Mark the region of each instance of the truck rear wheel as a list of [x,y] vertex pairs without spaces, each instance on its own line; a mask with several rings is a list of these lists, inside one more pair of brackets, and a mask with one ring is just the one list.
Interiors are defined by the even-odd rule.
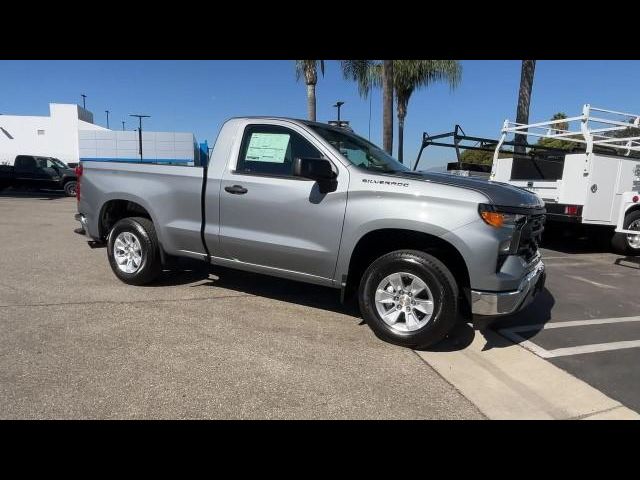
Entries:
[[67,196],[74,197],[76,194],[77,182],[75,181],[69,181],[64,184],[64,191]]
[[629,235],[621,233],[616,233],[612,239],[612,247],[615,252],[622,255],[640,255],[640,210],[636,210],[626,215],[623,228],[629,230],[637,230],[639,231],[638,235]]
[[107,250],[109,262],[114,274],[125,283],[133,285],[142,285],[150,283],[158,277],[161,272],[161,261],[157,236],[153,224],[149,219],[141,217],[132,217],[119,220],[110,232]]
[[387,254],[379,258],[370,265],[362,277],[359,290],[359,301],[362,314],[366,322],[378,337],[387,342],[412,348],[430,347],[444,339],[458,321],[458,286],[452,274],[442,262],[425,252],[414,250],[399,250]]

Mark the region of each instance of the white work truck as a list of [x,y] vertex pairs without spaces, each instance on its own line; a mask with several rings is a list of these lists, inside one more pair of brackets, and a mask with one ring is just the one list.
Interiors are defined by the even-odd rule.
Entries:
[[[529,124],[520,124],[505,120],[499,140],[495,148],[490,179],[524,188],[539,195],[545,203],[549,222],[560,221],[589,226],[587,230],[591,235],[601,234],[606,238],[610,238],[613,249],[618,253],[628,255],[640,255],[640,227],[640,137],[637,133],[640,125],[640,115],[595,108],[586,103],[580,116]],[[529,135],[541,138],[561,140],[575,144],[576,148],[565,152],[556,151],[542,155],[532,154],[535,150],[535,145],[526,144],[526,154],[499,159],[500,154],[504,155],[503,145],[514,145],[507,137],[512,135]]]

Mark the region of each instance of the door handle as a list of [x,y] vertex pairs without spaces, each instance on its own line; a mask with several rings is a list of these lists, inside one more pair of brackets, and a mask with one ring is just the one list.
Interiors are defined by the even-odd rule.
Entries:
[[234,186],[229,186],[225,187],[225,191],[232,194],[244,194],[248,192],[248,190],[240,185],[232,185]]

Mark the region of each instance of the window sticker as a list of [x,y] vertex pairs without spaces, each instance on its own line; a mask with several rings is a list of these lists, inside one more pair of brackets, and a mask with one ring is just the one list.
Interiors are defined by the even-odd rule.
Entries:
[[290,134],[260,133],[252,133],[245,158],[246,161],[278,163],[284,163],[290,139]]

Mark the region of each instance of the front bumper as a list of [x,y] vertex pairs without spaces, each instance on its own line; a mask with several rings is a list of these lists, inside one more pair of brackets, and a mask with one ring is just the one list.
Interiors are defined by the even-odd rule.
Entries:
[[476,315],[493,316],[505,315],[517,312],[527,306],[544,287],[546,276],[544,263],[540,260],[529,272],[523,279],[519,285],[518,289],[514,291],[502,292],[471,291],[472,313]]

